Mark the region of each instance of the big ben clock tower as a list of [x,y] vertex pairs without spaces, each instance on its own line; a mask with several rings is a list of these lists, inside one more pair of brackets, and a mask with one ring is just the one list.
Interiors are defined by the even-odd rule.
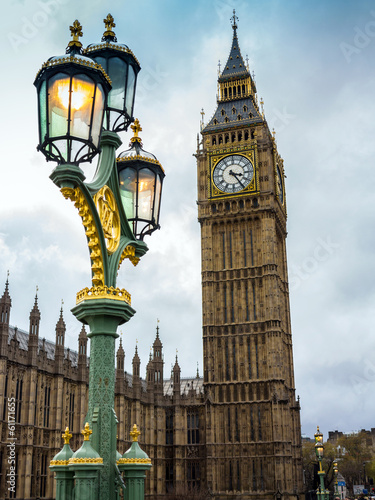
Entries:
[[202,139],[197,151],[198,185],[198,211],[201,228],[202,260],[204,383],[206,398],[206,471],[207,485],[215,498],[261,498],[269,500],[277,498],[297,498],[302,492],[302,476],[300,407],[295,395],[286,252],[286,205],[283,161],[277,150],[276,142],[258,105],[255,83],[241,55],[237,35],[237,18],[234,11],[232,19],[233,39],[229,57],[218,78],[218,105],[213,117],[201,131]]

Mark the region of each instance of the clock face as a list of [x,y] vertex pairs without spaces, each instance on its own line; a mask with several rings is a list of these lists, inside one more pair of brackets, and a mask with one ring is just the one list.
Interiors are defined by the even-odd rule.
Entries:
[[284,203],[284,199],[283,186],[281,173],[279,168],[277,165],[277,184],[278,196],[281,203],[282,204]]
[[213,171],[213,180],[216,187],[221,191],[228,193],[234,193],[244,190],[250,183],[254,174],[254,168],[252,162],[246,157],[238,155],[229,155],[218,162]]

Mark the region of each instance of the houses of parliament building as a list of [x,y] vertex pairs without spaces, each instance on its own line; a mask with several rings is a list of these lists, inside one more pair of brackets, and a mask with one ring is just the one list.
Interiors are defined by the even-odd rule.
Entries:
[[[196,154],[198,214],[201,232],[203,323],[203,377],[183,378],[176,358],[171,377],[163,372],[162,333],[157,329],[145,376],[141,378],[139,357],[136,348],[132,361],[132,370],[125,371],[125,354],[121,344],[117,352],[115,400],[115,409],[118,420],[118,451],[122,454],[131,445],[129,432],[135,422],[141,430],[140,445],[150,457],[153,465],[146,478],[145,495],[150,500],[172,497],[179,488],[202,493],[200,498],[231,499],[297,500],[303,491],[300,416],[300,406],[295,392],[286,251],[286,204],[284,164],[257,98],[255,82],[241,54],[237,33],[237,18],[234,13],[232,20],[233,37],[228,60],[222,67],[218,79],[217,109],[208,123],[202,126]],[[89,350],[85,326],[80,332],[76,352],[65,347],[66,328],[62,311],[57,321],[55,343],[39,337],[40,314],[37,295],[29,317],[28,332],[11,326],[11,285],[7,279],[0,303],[0,499],[54,499],[54,479],[48,465],[62,445],[61,433],[68,425],[73,435],[70,445],[74,451],[80,446],[88,398]],[[16,492],[10,494],[7,486],[9,401],[14,403]]]

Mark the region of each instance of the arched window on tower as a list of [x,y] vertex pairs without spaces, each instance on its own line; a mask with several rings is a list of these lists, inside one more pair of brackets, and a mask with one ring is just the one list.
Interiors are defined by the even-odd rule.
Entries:
[[219,141],[219,144],[222,144],[223,143],[223,139],[222,135],[219,135],[219,139],[218,137]]
[[226,145],[229,141],[229,134],[225,134],[225,143]]
[[216,137],[212,137],[212,145],[216,145]]
[[231,138],[231,142],[235,142],[236,138],[236,134],[234,133],[232,133]]

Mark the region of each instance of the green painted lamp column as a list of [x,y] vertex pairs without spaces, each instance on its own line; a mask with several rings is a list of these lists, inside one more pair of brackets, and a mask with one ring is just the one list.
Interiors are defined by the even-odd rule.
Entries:
[[72,436],[67,426],[65,432],[62,436],[64,440],[64,445],[62,449],[53,459],[50,463],[50,469],[55,472],[56,484],[56,499],[63,500],[73,500],[74,478],[73,480],[74,473],[69,468],[69,459],[73,456],[73,452],[70,447],[69,442]]
[[91,424],[93,430],[92,445],[94,449],[98,451],[103,459],[104,464],[100,474],[100,500],[113,500],[116,496],[116,449],[117,421],[114,409],[115,377],[115,340],[118,336],[116,330],[119,324],[123,323],[132,317],[135,311],[128,304],[121,300],[102,298],[87,298],[72,309],[73,314],[82,322],[90,326],[90,332],[87,336],[91,339],[90,352],[89,397],[89,406],[86,421]]
[[136,424],[134,424],[133,429],[130,434],[133,440],[133,442],[131,446],[117,462],[119,470],[124,472],[126,486],[124,498],[126,500],[144,500],[144,483],[146,475],[146,471],[150,469],[152,465],[149,457],[140,447],[138,443],[138,438],[140,434]]

